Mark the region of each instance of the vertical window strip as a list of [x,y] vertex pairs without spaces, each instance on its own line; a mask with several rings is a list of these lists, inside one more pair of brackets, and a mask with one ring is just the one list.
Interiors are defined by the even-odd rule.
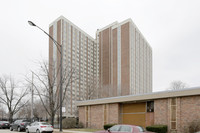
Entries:
[[[54,43],[53,41],[53,68],[56,70],[53,70],[55,76],[56,74],[57,76],[57,48],[55,44]],[[53,26],[53,37],[56,41],[57,39],[56,40],[57,37],[57,23],[54,23]],[[55,91],[57,88],[57,80],[55,80],[55,84],[54,89]]]
[[134,87],[135,89],[134,85],[135,87],[134,80],[135,80],[134,77],[135,72],[134,71],[135,68],[134,63],[135,63],[134,56],[134,44],[135,46],[134,41],[134,29],[133,31],[134,28],[132,24],[131,26],[131,30],[130,28],[131,34],[130,39],[131,37],[131,43],[130,41],[131,45],[130,43],[131,47],[131,66],[130,71],[131,69],[131,94],[134,94]]
[[171,111],[170,116],[170,125],[172,130],[176,130],[177,128],[177,98],[173,98],[169,101],[171,101],[170,104],[170,111],[171,109],[170,113]]
[[89,120],[88,115],[88,106],[86,106],[86,127],[88,127],[88,118]]
[[105,103],[104,108],[104,125],[107,124],[107,105]]
[[117,88],[118,92],[118,96],[122,95],[121,94],[121,27],[120,25],[117,29],[117,61],[118,65],[117,63],[117,69],[118,73],[117,80],[118,87]]
[[129,89],[130,92],[128,93],[132,94],[132,85],[133,87],[132,78],[132,26],[130,23],[129,28],[129,41],[130,51],[129,49],[130,53],[130,59],[129,57],[130,63],[130,69],[129,67],[130,75],[130,91]]

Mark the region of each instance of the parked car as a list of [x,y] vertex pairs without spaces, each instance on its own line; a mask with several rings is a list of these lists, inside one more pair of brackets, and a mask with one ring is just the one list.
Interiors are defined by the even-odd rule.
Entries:
[[8,121],[0,121],[0,129],[3,129],[8,128],[9,130],[10,125]]
[[17,130],[19,132],[25,130],[27,125],[31,122],[27,120],[16,120],[14,123],[10,124],[10,131]]
[[154,132],[145,131],[144,128],[140,127],[141,126],[129,125],[115,125],[113,126],[107,130],[94,132],[97,133],[152,133]]
[[26,128],[26,133],[45,133],[43,132],[48,133],[53,133],[53,126],[45,122],[36,122],[29,124]]

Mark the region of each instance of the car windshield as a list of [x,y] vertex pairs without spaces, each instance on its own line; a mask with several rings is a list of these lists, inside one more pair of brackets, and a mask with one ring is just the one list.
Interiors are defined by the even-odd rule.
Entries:
[[122,125],[120,129],[121,132],[132,132],[132,130],[130,126],[126,125]]
[[145,131],[144,128],[143,128],[139,126],[136,127],[138,128],[140,132],[144,132]]
[[41,125],[51,125],[49,123],[43,122],[42,121]]
[[21,122],[30,122],[28,120],[24,120]]
[[112,126],[110,129],[110,131],[119,131],[120,125],[114,125],[116,126]]

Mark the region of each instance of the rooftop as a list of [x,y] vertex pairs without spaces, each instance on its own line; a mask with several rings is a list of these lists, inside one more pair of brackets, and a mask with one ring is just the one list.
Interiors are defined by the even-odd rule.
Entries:
[[89,100],[83,101],[77,101],[76,104],[77,106],[94,105],[100,104],[115,103],[129,102],[144,101],[148,101],[158,99],[168,98],[173,97],[180,97],[189,96],[200,95],[200,87],[194,87],[192,88],[188,88],[177,90],[163,91],[159,92],[155,92],[143,94],[131,95],[115,97],[104,98],[100,99]]

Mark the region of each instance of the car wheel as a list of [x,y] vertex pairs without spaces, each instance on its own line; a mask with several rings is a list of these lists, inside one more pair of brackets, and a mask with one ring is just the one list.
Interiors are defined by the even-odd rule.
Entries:
[[30,130],[26,129],[26,133],[29,133],[29,131]]
[[17,131],[20,132],[21,130],[20,126],[19,128],[18,126]]
[[13,129],[14,128],[10,127],[10,131],[13,131]]
[[37,129],[36,133],[40,133],[41,132]]

